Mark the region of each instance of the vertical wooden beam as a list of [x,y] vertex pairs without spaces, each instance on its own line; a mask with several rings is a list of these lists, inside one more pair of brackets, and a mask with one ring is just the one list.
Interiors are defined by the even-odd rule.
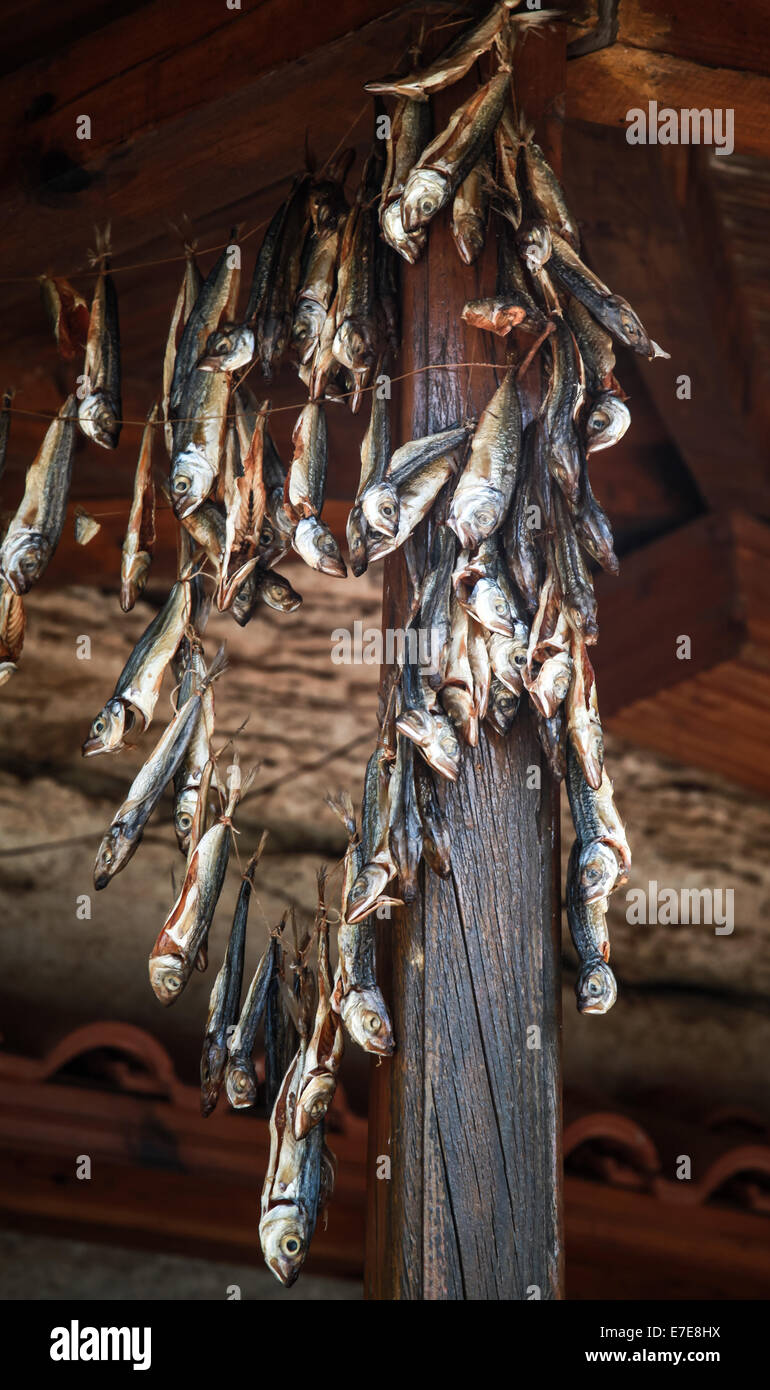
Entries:
[[[389,973],[397,1050],[391,1062],[372,1068],[366,1290],[368,1298],[423,1300],[507,1300],[560,1297],[562,1286],[561,1219],[558,885],[556,870],[557,802],[530,713],[523,703],[513,731],[506,741],[484,729],[478,750],[465,749],[459,780],[443,797],[452,839],[452,876],[443,882],[423,867],[420,898],[380,930],[380,968]],[[481,266],[468,269],[460,264],[446,217],[435,220],[424,259],[403,275],[403,373],[431,363],[493,361],[491,339],[463,325],[460,315],[465,299],[490,291],[494,282],[494,233]],[[418,437],[480,413],[496,386],[497,371],[430,371],[410,378],[402,395],[402,437]],[[538,77],[518,83],[519,98],[528,90],[527,112],[536,117],[556,110],[550,98],[562,90],[564,37],[551,29],[525,50]],[[386,564],[383,625],[398,628],[405,623],[406,585],[403,559],[398,553]],[[436,121],[445,120],[459,98],[456,88],[437,104]],[[532,414],[538,383],[527,379],[524,412]]]

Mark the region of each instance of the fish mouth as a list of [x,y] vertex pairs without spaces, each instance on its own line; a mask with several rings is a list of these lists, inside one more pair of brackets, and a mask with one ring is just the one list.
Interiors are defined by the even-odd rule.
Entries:
[[106,887],[110,881],[110,875],[104,871],[98,874],[94,872],[94,886],[97,891],[100,891]]
[[391,876],[382,865],[369,865],[370,870],[376,868],[378,872],[370,874],[372,880],[369,890],[361,901],[351,908],[349,894],[346,908],[346,919],[349,925],[353,925],[370,913],[389,882]]
[[188,492],[180,497],[174,497],[172,503],[174,514],[180,520],[192,514],[201,504],[203,500]]
[[364,1050],[375,1055],[382,1057],[388,1057],[393,1055],[395,1048],[394,1040],[392,1036],[381,1040],[377,1039],[367,1039],[364,1045]]
[[84,741],[81,751],[83,757],[93,756],[107,751],[106,747],[102,740],[97,738],[89,738]]
[[426,761],[440,775],[453,782],[457,780],[459,770],[458,766],[440,747],[429,743],[426,747],[420,746],[420,750]]
[[341,557],[323,556],[318,562],[317,567],[321,572],[332,577],[347,578],[347,568],[344,561]]
[[299,1276],[300,1270],[296,1269],[285,1270],[278,1259],[274,1258],[269,1261],[269,1267],[282,1284],[287,1288],[293,1286]]

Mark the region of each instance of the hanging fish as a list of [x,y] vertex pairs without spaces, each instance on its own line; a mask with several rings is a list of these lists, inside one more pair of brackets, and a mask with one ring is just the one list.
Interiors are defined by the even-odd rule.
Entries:
[[341,1018],[332,1009],[332,984],[329,966],[329,934],[328,923],[324,914],[318,925],[318,999],[314,1027],[305,1054],[302,1073],[298,1087],[294,1117],[294,1132],[296,1140],[303,1139],[325,1118],[334,1096],[344,1048],[344,1034]]
[[597,789],[601,786],[604,762],[603,733],[599,714],[594,671],[587,653],[585,643],[578,633],[574,633],[572,646],[573,668],[572,679],[566,702],[567,727],[569,738],[578,756],[586,779],[590,787]]
[[659,357],[670,357],[648,335],[637,315],[628,303],[621,296],[613,294],[609,289],[583,262],[570,245],[554,231],[551,236],[551,252],[548,260],[549,270],[564,288],[584,305],[587,310],[619,341],[650,360]]
[[450,199],[464,179],[475,166],[499,120],[510,84],[510,71],[503,69],[455,110],[447,126],[427,147],[409,174],[401,199],[403,227],[411,236],[427,224]]
[[216,1105],[224,1081],[228,1055],[228,1044],[238,1018],[241,993],[249,906],[255,871],[268,835],[264,832],[257,850],[249,861],[243,875],[225,956],[211,993],[201,1059],[201,1113],[205,1117],[211,1114]]
[[90,314],[86,301],[65,278],[43,275],[38,279],[45,311],[53,331],[60,356],[66,360],[72,360],[79,351],[85,350],[87,344]]
[[390,841],[390,750],[380,741],[369,759],[365,776],[362,812],[362,866],[347,895],[345,909],[347,921],[353,925],[366,916],[382,898],[388,885],[396,876],[397,871]]
[[534,129],[523,117],[520,122],[520,140],[527,191],[538,216],[546,221],[568,244],[577,253],[580,248],[580,236],[578,226],[569,209],[560,183],[547,161],[541,147],[534,141]]
[[589,1014],[604,1014],[613,1006],[617,997],[617,987],[614,975],[608,963],[610,950],[606,924],[607,900],[603,899],[587,904],[582,900],[579,883],[579,847],[576,841],[571,852],[568,866],[566,891],[568,924],[579,962],[579,973],[575,988],[578,1011]]
[[0,571],[16,594],[25,595],[41,577],[58,545],[64,524],[74,453],[77,404],[75,396],[71,395],[63,404],[57,416],[49,426],[38,454],[27,471],[24,495],[15,515],[11,521],[0,549]]
[[454,241],[462,261],[468,265],[473,264],[478,258],[485,244],[490,187],[492,182],[492,168],[490,151],[485,151],[458,188],[453,199],[451,230]]
[[348,903],[352,886],[358,879],[364,862],[362,845],[358,841],[354,811],[349,794],[343,793],[335,798],[327,798],[328,804],[345,826],[348,842],[344,863],[341,918],[337,939],[339,963],[334,983],[333,1006],[351,1037],[365,1050],[380,1056],[391,1055],[394,1049],[393,1032],[386,1005],[376,979],[376,929],[373,915],[351,924]]
[[288,909],[275,933],[275,960],[265,1010],[264,1038],[265,1042],[265,1106],[268,1113],[272,1112],[286,1072],[297,1050],[299,1038],[287,1001],[286,964],[286,954],[282,939],[289,913]]
[[172,1005],[182,992],[195,966],[200,949],[205,945],[215,909],[221,892],[229,856],[233,814],[242,793],[238,778],[234,776],[230,784],[228,801],[224,813],[191,850],[182,889],[163,926],[149,958],[150,983],[155,994],[164,1005]]
[[172,588],[165,605],[150,623],[138,640],[116,683],[112,696],[94,720],[82,748],[83,756],[90,756],[104,752],[117,753],[125,744],[125,735],[135,727],[137,717],[141,720],[140,733],[150,726],[166,669],[180,644],[191,615],[191,592],[189,579],[181,579]]
[[269,1164],[261,1199],[260,1242],[267,1265],[284,1286],[289,1287],[296,1281],[308,1252],[319,1214],[325,1209],[333,1189],[336,1168],[335,1161],[325,1144],[323,1124],[316,1125],[304,1139],[295,1139],[292,1121],[302,1072],[302,1056],[298,1053],[285,1078],[270,1119],[271,1146]]
[[[114,818],[99,847],[94,868],[94,883],[97,890],[105,888],[112,878],[126,866],[138,847],[146,824],[181,762],[198,718],[203,691],[200,687],[177,711],[155,748],[136,776],[127,796]],[[221,650],[210,669],[204,684],[212,682],[220,675],[226,664]]]
[[332,347],[333,358],[351,373],[355,386],[350,408],[355,414],[359,408],[361,393],[367,384],[378,356],[379,340],[376,306],[375,258],[376,216],[374,205],[377,191],[376,180],[379,163],[376,154],[372,154],[365,165],[354,205],[347,219],[339,257],[337,294],[335,300],[335,334]]
[[[214,684],[208,684],[202,691],[201,703],[197,721],[182,761],[174,777],[174,827],[180,852],[188,854],[192,832],[201,797],[206,798],[209,790],[203,778],[211,756],[211,743],[214,733]],[[205,669],[202,646],[196,638],[191,639],[186,636],[182,642],[174,662],[175,670],[179,684],[178,705],[182,705],[189,699],[195,688],[203,688]]]
[[265,1008],[275,963],[275,939],[271,936],[267,947],[259,961],[237,1023],[228,1043],[228,1055],[225,1082],[228,1100],[231,1106],[236,1109],[249,1108],[255,1104],[257,1096],[257,1080],[253,1060],[253,1055],[258,1030]]
[[396,450],[388,462],[382,477],[372,476],[360,493],[359,500],[365,520],[371,530],[392,538],[398,533],[400,514],[400,491],[406,484],[416,481],[426,467],[462,448],[468,440],[472,427],[463,425],[438,432],[417,440],[409,441]]
[[87,393],[80,402],[78,413],[80,427],[85,435],[104,448],[113,449],[117,447],[122,425],[120,341],[117,298],[112,276],[108,273],[110,258],[110,228],[108,224],[104,229],[96,229],[96,252],[91,254],[91,263],[99,272],[90,313],[83,376],[84,387]]
[[[173,359],[173,371],[168,392],[168,414],[173,421],[190,412],[188,405],[183,409],[183,398],[190,393],[194,373],[210,338],[236,301],[240,280],[238,258],[232,254],[238,243],[238,229],[231,229],[229,244],[225,246],[209,274],[199,287],[193,305],[189,301],[198,281],[197,270],[191,248],[187,258],[185,281],[178,300],[179,319],[185,315],[183,330]],[[172,329],[175,337],[176,326],[172,318]],[[174,444],[178,447],[175,429]],[[167,357],[170,350],[167,343]]]
[[600,393],[592,399],[585,426],[586,453],[590,454],[612,446],[618,442],[626,432],[631,422],[630,412],[624,402],[615,391],[608,390]]
[[387,143],[386,165],[379,206],[379,217],[382,234],[387,243],[407,261],[414,264],[425,247],[426,233],[420,229],[409,235],[403,225],[401,196],[409,173],[420,157],[428,142],[430,129],[430,109],[423,103],[404,96],[398,101],[390,121],[390,133]]
[[155,517],[155,489],[152,471],[152,444],[159,413],[157,402],[149,412],[143,434],[135,477],[133,497],[121,557],[121,607],[126,613],[133,608],[137,598],[144,590],[151,563],[156,538]]
[[172,314],[164,355],[162,382],[161,417],[164,423],[164,435],[167,451],[171,455],[173,447],[173,430],[170,417],[170,398],[176,358],[180,325],[183,331],[202,288],[203,279],[196,263],[194,242],[184,242],[185,270]]
[[515,484],[521,449],[522,417],[514,370],[510,368],[481,416],[471,443],[470,457],[454,491],[447,521],[465,548],[473,549],[500,526],[508,509]]
[[[460,34],[436,60],[427,67],[393,79],[365,84],[365,90],[375,94],[390,94],[409,97],[417,102],[427,102],[431,95],[458,81],[469,72],[475,61],[492,47],[510,18],[511,13],[523,0],[504,0],[494,6],[481,20]],[[514,22],[530,22],[543,16],[553,18],[556,12],[551,10],[540,15],[514,16]]]

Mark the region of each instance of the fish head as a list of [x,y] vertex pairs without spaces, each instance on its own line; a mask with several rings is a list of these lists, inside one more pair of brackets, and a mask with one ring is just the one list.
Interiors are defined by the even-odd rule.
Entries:
[[471,216],[457,218],[453,225],[454,240],[460,255],[465,264],[470,265],[479,257],[484,245],[484,224],[478,218]]
[[366,523],[363,516],[363,511],[360,505],[354,505],[349,514],[346,525],[346,534],[349,552],[350,567],[355,577],[359,577],[366,571],[368,562],[366,537],[367,533]]
[[157,998],[166,1006],[173,1004],[182,992],[190,972],[184,960],[179,956],[168,954],[150,958],[149,965],[150,983]]
[[121,822],[114,822],[105,834],[98,849],[94,867],[94,884],[97,891],[103,890],[130,856],[129,850],[132,843],[125,838]]
[[230,323],[210,334],[207,340],[204,351],[197,363],[197,369],[205,371],[232,372],[249,364],[253,359],[255,343],[253,330],[246,325]]
[[523,259],[531,273],[537,275],[550,258],[552,247],[551,234],[548,225],[543,222],[533,224],[521,229],[517,237],[517,244]]
[[347,571],[336,540],[326,525],[314,517],[304,518],[298,523],[294,532],[293,543],[295,549],[310,567],[335,577],[346,578]]
[[518,642],[516,636],[509,638],[497,633],[491,633],[488,643],[488,650],[493,671],[499,682],[517,699],[523,689],[523,672],[526,665],[527,655],[526,645]]
[[213,1112],[219,1097],[227,1059],[227,1048],[215,1039],[205,1041],[201,1059],[201,1095],[200,1102],[202,1115],[206,1117]]
[[333,353],[338,362],[351,370],[363,370],[372,364],[374,354],[370,332],[364,322],[351,317],[344,320],[338,328],[333,341]]
[[409,234],[413,234],[426,225],[431,219],[448,201],[452,189],[447,175],[436,169],[415,167],[411,172],[406,182],[401,198],[402,219],[405,231]]
[[617,997],[617,986],[613,971],[604,960],[597,958],[587,963],[580,971],[576,985],[577,1006],[580,1013],[595,1014],[605,1014],[614,1004]]
[[81,401],[78,408],[78,417],[80,426],[84,434],[102,447],[113,449],[117,447],[120,431],[120,424],[116,417],[116,412],[108,397],[101,392],[91,393]]
[[619,296],[611,296],[605,300],[605,307],[612,312],[616,326],[625,343],[634,350],[648,356],[654,355],[648,336],[636,314],[631,307]]
[[392,1029],[385,1004],[379,989],[352,990],[341,999],[341,1014],[344,1024],[355,1041],[366,1051],[382,1056],[390,1056],[395,1048]]
[[537,707],[546,719],[552,718],[558,707],[566,697],[571,683],[572,660],[568,653],[558,652],[546,658],[530,691],[530,695]]
[[420,227],[408,234],[403,223],[401,198],[396,198],[382,211],[381,224],[383,237],[393,249],[409,263],[414,264],[419,258],[426,244],[426,232]]
[[174,457],[170,477],[170,486],[174,513],[180,519],[189,515],[198,508],[210,493],[216,476],[216,470],[202,451],[197,445],[191,444]]
[[452,500],[447,524],[454,530],[464,548],[473,550],[497,529],[503,519],[504,501],[500,490],[486,483],[481,482],[464,487],[459,486]]
[[0,562],[3,574],[12,590],[18,595],[25,595],[42,575],[52,554],[52,545],[42,533],[27,528],[8,536],[0,552]]
[[432,716],[434,728],[434,735],[429,744],[423,751],[426,761],[441,775],[451,780],[456,780],[461,754],[460,745],[450,719],[444,715],[437,713]]
[[287,612],[294,612],[302,603],[302,597],[293,588],[288,579],[278,573],[268,572],[259,586],[259,595],[268,606],[276,611]]
[[611,391],[600,395],[594,402],[586,423],[586,452],[590,453],[612,446],[625,434],[631,423],[630,411],[624,402]]
[[226,1080],[226,1090],[228,1099],[231,1106],[236,1109],[249,1108],[255,1104],[257,1097],[257,1084],[256,1075],[250,1058],[231,1059],[227,1069]]
[[189,848],[191,833],[195,814],[198,805],[199,789],[195,787],[186,787],[180,792],[175,801],[174,810],[174,827],[180,851],[186,854]]
[[364,866],[352,884],[347,897],[345,908],[345,919],[351,925],[361,920],[370,912],[385,889],[391,876],[387,868],[378,863],[370,862]]
[[124,745],[124,736],[133,723],[133,716],[128,706],[121,698],[111,698],[92,722],[88,736],[82,746],[82,756],[90,756],[104,752],[118,752]]
[[592,788],[597,789],[601,786],[604,763],[604,747],[602,727],[598,720],[590,719],[587,723],[584,733],[582,749],[583,755],[583,767],[586,779]]
[[310,1078],[299,1099],[295,1115],[295,1138],[300,1139],[306,1137],[313,1127],[321,1121],[326,1114],[333,1100],[336,1088],[336,1079],[331,1073],[327,1072]]
[[396,727],[405,737],[409,738],[420,747],[426,746],[434,736],[434,727],[432,718],[427,709],[416,707],[404,709],[396,720]]
[[367,524],[375,531],[392,538],[397,534],[400,511],[398,494],[393,486],[385,481],[365,489],[361,499],[361,508]]
[[324,325],[327,310],[315,300],[305,298],[299,302],[294,317],[291,335],[291,343],[299,354],[300,362],[307,363],[312,356]]
[[488,718],[496,730],[503,736],[507,735],[513,724],[519,705],[520,696],[515,694],[500,683],[496,685],[490,699],[488,710]]
[[512,637],[514,629],[509,604],[498,584],[490,578],[481,578],[475,583],[468,600],[467,607],[482,626],[488,630]]
[[0,662],[0,686],[4,685],[18,669],[15,663],[8,661]]
[[283,1202],[266,1211],[260,1223],[260,1239],[266,1264],[285,1287],[290,1287],[296,1282],[307,1254],[310,1234],[308,1218],[303,1209],[293,1202]]
[[611,847],[603,842],[596,840],[585,844],[581,849],[578,862],[578,870],[581,900],[587,904],[593,903],[605,898],[613,891],[617,881],[619,869],[617,858]]

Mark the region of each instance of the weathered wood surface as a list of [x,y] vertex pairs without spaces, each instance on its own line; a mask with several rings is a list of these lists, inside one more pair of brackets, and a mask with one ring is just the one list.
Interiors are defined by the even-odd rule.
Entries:
[[[382,957],[390,947],[396,1052],[391,1062],[373,1071],[369,1164],[370,1197],[366,1289],[369,1298],[417,1300],[505,1300],[560,1297],[561,1274],[558,888],[554,872],[557,834],[551,785],[530,713],[523,709],[508,741],[483,729],[478,750],[465,750],[457,785],[443,789],[452,843],[452,875],[442,882],[422,866],[422,895],[380,932]],[[494,233],[479,268],[462,267],[445,218],[433,222],[427,255],[404,275],[403,371],[434,362],[494,361],[490,336],[468,329],[459,318],[463,302],[494,286]],[[496,386],[497,371],[428,372],[413,378],[402,392],[401,435],[417,437],[480,413]],[[395,555],[387,567],[383,626],[402,627],[406,605],[404,563]],[[544,66],[552,81],[563,53],[563,38],[550,35],[531,47],[539,80],[525,109],[532,110]],[[380,1157],[390,1158],[390,1180],[376,1177]],[[457,102],[436,102],[439,122]],[[541,788],[529,787],[533,766],[541,772]]]

